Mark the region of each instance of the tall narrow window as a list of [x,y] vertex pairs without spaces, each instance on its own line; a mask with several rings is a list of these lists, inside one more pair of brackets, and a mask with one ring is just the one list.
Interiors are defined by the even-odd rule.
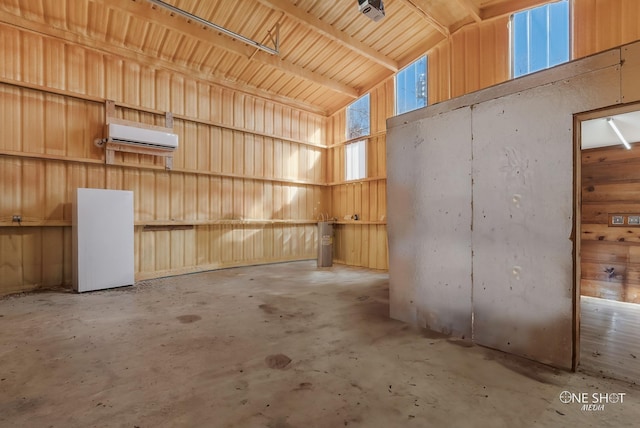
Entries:
[[539,7],[514,14],[511,18],[512,46],[512,72],[514,78],[554,66],[569,61],[569,0],[563,0],[558,2],[547,4]]
[[366,177],[366,140],[361,140],[356,142],[345,145],[345,180],[358,180]]
[[346,111],[347,131],[346,139],[351,139],[363,136],[366,136],[370,134],[370,98],[369,94],[366,94],[347,107]]
[[400,114],[423,107],[427,105],[427,57],[423,56],[396,74],[396,114]]

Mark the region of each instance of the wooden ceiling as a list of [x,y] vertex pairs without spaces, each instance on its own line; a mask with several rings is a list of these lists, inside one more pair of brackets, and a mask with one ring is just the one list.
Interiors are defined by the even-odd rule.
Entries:
[[162,67],[188,71],[190,75],[271,98],[311,111],[329,115],[345,106],[464,26],[549,2],[538,0],[384,0],[386,17],[377,23],[359,13],[357,0],[164,0],[169,4],[198,17],[265,45],[274,46],[271,37],[279,26],[279,55],[270,54],[146,0],[0,0],[0,21],[75,41],[109,52],[120,54],[130,52],[131,56]]

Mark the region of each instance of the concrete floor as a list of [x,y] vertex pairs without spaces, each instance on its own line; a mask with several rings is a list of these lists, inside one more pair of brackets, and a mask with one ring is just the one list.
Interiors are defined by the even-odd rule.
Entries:
[[[388,274],[341,266],[320,270],[310,261],[234,269],[144,282],[134,287],[78,295],[65,292],[50,292],[9,297],[0,300],[0,427],[324,427],[356,426],[363,427],[613,427],[634,426],[640,418],[640,389],[629,384],[586,374],[558,371],[488,349],[411,328],[388,318]],[[558,396],[564,391],[575,393],[625,393],[623,402],[608,404],[601,411],[585,411],[576,403],[563,404]]]

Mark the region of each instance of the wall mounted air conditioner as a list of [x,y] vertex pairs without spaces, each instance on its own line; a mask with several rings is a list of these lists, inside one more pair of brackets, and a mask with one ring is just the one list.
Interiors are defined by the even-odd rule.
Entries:
[[101,146],[108,142],[121,144],[141,146],[161,149],[173,151],[178,148],[178,135],[173,133],[158,130],[112,123],[107,124],[107,138],[103,140],[97,140],[96,145]]

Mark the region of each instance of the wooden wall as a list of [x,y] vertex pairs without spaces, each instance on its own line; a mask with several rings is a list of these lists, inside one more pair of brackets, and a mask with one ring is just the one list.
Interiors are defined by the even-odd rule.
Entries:
[[[394,100],[394,79],[389,79],[370,91],[371,107],[371,136],[366,137],[367,174],[365,179],[345,182],[345,171],[346,115],[344,109],[329,119],[328,129],[329,139],[334,143],[329,146],[327,171],[330,193],[330,216],[338,219],[335,229],[334,261],[350,265],[379,269],[388,269],[386,221],[386,118],[393,116]],[[358,214],[358,221],[345,219],[345,215],[349,217]]]
[[[434,104],[506,81],[510,78],[510,65],[509,16],[504,16],[464,27],[442,42],[428,52],[428,92],[429,104]],[[636,0],[573,0],[572,23],[573,59],[584,57],[626,43],[640,39],[640,3]],[[367,180],[349,184],[344,184],[345,111],[341,110],[329,118],[328,137],[330,147],[327,166],[331,188],[331,214],[339,219],[360,209],[368,194],[371,201],[371,190],[375,183],[377,195],[386,194],[386,168],[369,168]],[[371,231],[386,230],[386,208],[378,197],[372,204],[371,211],[378,215],[381,224],[348,223],[338,227],[336,233],[336,261],[354,265],[387,269],[388,262],[371,261]],[[394,79],[390,78],[371,91],[372,120],[371,125],[372,137],[368,139],[368,161],[376,165],[384,165],[380,160],[380,152],[385,153],[386,128],[385,119],[394,115]],[[376,254],[387,251],[385,239],[384,248],[376,248]]]
[[434,104],[500,83],[509,79],[510,68],[509,59],[509,17],[507,16],[464,27],[429,52],[428,71],[428,88],[429,104]]
[[609,215],[616,213],[633,213],[640,214],[640,154],[636,146],[632,151],[620,146],[583,150],[582,160],[581,271],[581,294],[590,296],[635,303],[640,303],[640,228],[609,226]]
[[[386,230],[386,119],[395,115],[395,79],[390,78],[371,90],[371,135],[367,140],[367,179],[346,183],[344,179],[344,147],[346,140],[346,113],[344,109],[330,117],[328,127],[329,146],[327,171],[331,192],[331,215],[339,220],[336,230],[335,262],[378,269],[388,269]],[[461,30],[429,52],[428,71],[428,95],[430,104],[442,101],[499,83],[508,78],[508,17],[497,19],[466,27]],[[360,220],[352,221],[343,218],[358,213]]]
[[[582,157],[582,196],[581,237],[581,294],[640,304],[640,230],[607,226],[609,212],[640,212],[640,199],[625,190],[639,188],[640,176],[637,172],[640,165],[640,157],[618,147],[607,148],[584,150]],[[573,57],[579,58],[640,39],[640,2],[633,0],[574,0],[573,23],[574,32]],[[604,271],[613,268],[613,273]]]
[[[74,188],[83,187],[133,190],[135,197],[136,279],[229,266],[315,258],[316,218],[330,209],[326,185],[325,134],[326,118],[267,100],[200,81],[170,70],[156,68],[50,37],[5,25],[0,25],[0,128],[4,132],[0,144],[0,295],[41,287],[71,284],[71,204]],[[172,171],[165,171],[162,160],[147,155],[117,154],[117,166],[104,165],[104,151],[92,145],[95,138],[103,137],[106,98],[117,102],[116,116],[150,124],[162,124],[164,110],[174,113],[174,129],[180,140]],[[23,216],[21,225],[11,221],[14,214]]]
[[636,0],[574,0],[572,27],[574,32],[573,45],[573,58],[580,58],[640,39],[640,3]]
[[[70,284],[70,204],[73,188],[83,186],[136,190],[136,263],[138,279],[226,266],[315,257],[315,221],[323,212],[337,217],[335,262],[380,269],[387,269],[386,214],[386,119],[394,115],[394,85],[392,77],[371,90],[372,134],[367,140],[368,172],[366,180],[344,183],[345,109],[326,118],[269,100],[213,85],[171,70],[2,24],[0,42],[0,126],[4,137],[0,144],[0,182],[4,189],[0,205],[0,294],[46,286]],[[509,17],[501,17],[464,27],[429,52],[428,88],[430,105],[508,80],[509,76]],[[92,145],[92,140],[101,135],[105,99],[116,100],[118,116],[148,123],[160,123],[163,111],[173,111],[181,145],[175,156],[175,170],[167,173],[158,160],[145,156],[120,155],[117,166],[104,166],[104,153]],[[640,38],[640,4],[635,0],[573,0],[573,58],[583,57]],[[10,221],[13,213],[23,215],[21,227]],[[343,216],[358,214],[360,221],[346,221]]]

